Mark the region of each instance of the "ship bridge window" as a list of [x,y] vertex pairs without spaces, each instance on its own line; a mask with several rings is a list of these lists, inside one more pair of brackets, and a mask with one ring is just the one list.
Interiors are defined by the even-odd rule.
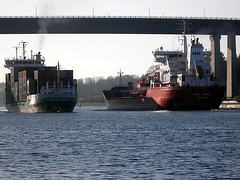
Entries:
[[205,53],[204,58],[210,58],[211,55],[206,54]]
[[156,58],[165,58],[165,55],[156,55]]
[[201,52],[192,52],[192,55],[201,55]]

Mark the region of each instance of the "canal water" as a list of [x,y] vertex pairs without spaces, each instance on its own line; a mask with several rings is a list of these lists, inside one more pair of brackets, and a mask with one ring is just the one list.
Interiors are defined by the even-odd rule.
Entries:
[[76,108],[74,113],[54,113],[32,114],[7,113],[3,108],[0,112],[0,179],[210,179],[233,178],[240,179],[240,111],[234,110],[194,111],[183,111],[179,112],[163,111],[106,111],[105,107],[83,107]]

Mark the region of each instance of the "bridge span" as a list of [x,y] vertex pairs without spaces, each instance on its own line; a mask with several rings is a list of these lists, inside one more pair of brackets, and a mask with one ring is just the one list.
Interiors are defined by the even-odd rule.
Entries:
[[187,28],[186,34],[191,34],[210,35],[212,55],[212,68],[217,79],[221,79],[220,45],[221,35],[228,35],[227,50],[227,89],[226,96],[230,99],[238,94],[237,84],[236,67],[236,35],[240,35],[240,19],[236,18],[207,18],[173,17],[155,17],[151,16],[139,17],[130,17],[126,16],[122,17],[102,16],[68,16],[58,17],[52,16],[46,17],[34,16],[28,17],[0,17],[0,34],[182,34],[180,28],[182,20],[184,20],[189,24],[189,28]]
[[179,24],[183,19],[189,23],[190,27],[186,33],[191,34],[199,34],[214,35],[212,34],[226,35],[230,32],[234,32],[236,35],[240,35],[240,19],[234,18],[209,18],[165,17],[154,17],[150,16],[140,17],[136,16],[136,17],[123,16],[119,17],[113,16],[67,16],[57,17],[53,16],[45,17],[34,16],[28,17],[0,17],[0,34],[38,34],[42,33],[55,34],[59,33],[63,34],[68,33],[92,33],[101,34],[105,33],[110,34],[181,34],[181,31],[179,29]]

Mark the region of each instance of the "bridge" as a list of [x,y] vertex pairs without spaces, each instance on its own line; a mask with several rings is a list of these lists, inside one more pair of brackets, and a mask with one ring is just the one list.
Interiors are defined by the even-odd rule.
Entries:
[[137,17],[122,16],[120,17],[112,16],[54,16],[44,17],[40,16],[14,17],[0,17],[0,34],[75,34],[85,34],[83,33],[92,34],[181,34],[182,32],[180,27],[183,19],[188,23],[190,28],[187,28],[186,34],[191,34],[210,35],[212,55],[212,69],[217,79],[221,79],[220,45],[221,35],[227,35],[228,39],[227,46],[227,89],[226,96],[230,99],[238,94],[237,84],[236,67],[236,35],[240,35],[240,19],[236,18],[217,18],[171,17],[157,17],[151,16]]
[[79,33],[114,34],[182,34],[179,28],[180,24],[183,19],[189,23],[191,28],[188,29],[186,33],[188,34],[219,35],[226,35],[230,32],[234,32],[236,35],[240,35],[240,19],[234,18],[208,18],[164,17],[155,17],[151,16],[137,17],[122,16],[118,17],[114,16],[61,16],[63,17],[49,16],[50,17],[45,16],[17,17],[9,17],[0,17],[0,34],[38,34],[43,33],[54,34]]

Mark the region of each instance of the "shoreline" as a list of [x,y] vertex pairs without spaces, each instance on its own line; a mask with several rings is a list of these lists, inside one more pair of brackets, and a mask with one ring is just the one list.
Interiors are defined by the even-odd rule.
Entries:
[[219,107],[219,108],[230,109],[240,109],[240,103],[236,101],[223,101]]
[[[240,109],[240,103],[236,101],[224,101],[220,104],[219,109]],[[103,107],[107,105],[104,103],[81,103],[80,105],[82,106],[77,106],[75,107],[88,106],[99,106]]]

